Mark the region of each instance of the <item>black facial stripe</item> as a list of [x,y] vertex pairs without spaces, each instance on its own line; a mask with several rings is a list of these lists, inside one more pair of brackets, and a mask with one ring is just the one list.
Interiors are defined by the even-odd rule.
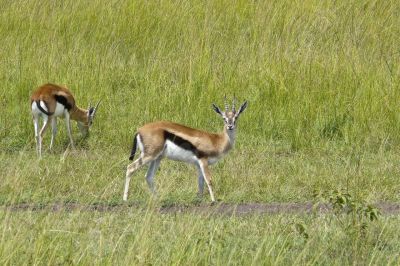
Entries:
[[191,142],[180,137],[170,132],[166,131],[164,131],[164,137],[168,140],[169,140],[181,148],[191,152],[197,157],[200,158],[206,157],[207,155],[206,153],[197,149]]
[[60,95],[55,95],[55,98],[57,102],[65,106],[66,109],[69,110],[72,108],[72,105],[68,103],[67,99],[64,96]]

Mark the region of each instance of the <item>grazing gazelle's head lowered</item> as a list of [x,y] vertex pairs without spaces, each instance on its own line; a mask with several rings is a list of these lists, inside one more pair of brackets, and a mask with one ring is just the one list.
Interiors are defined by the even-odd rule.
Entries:
[[86,113],[87,119],[85,122],[77,121],[80,131],[84,137],[88,135],[89,133],[89,129],[92,124],[95,117],[96,112],[101,100],[95,105],[97,106],[93,107],[90,103],[87,109],[87,115]]
[[212,202],[216,202],[212,189],[211,176],[208,166],[215,163],[232,148],[235,140],[236,124],[239,116],[247,108],[247,102],[244,102],[236,112],[234,99],[231,111],[225,99],[225,111],[221,111],[214,103],[212,108],[224,119],[224,130],[220,133],[212,133],[165,121],[160,121],[147,124],[138,129],[134,137],[130,160],[133,160],[138,145],[141,152],[140,157],[127,167],[125,186],[123,200],[127,201],[130,179],[134,172],[142,166],[149,163],[149,168],[146,175],[147,182],[152,192],[155,191],[153,179],[162,158],[166,157],[170,159],[190,163],[196,165],[198,172],[198,179],[199,195],[203,195],[204,180],[208,187]]
[[[70,90],[65,87],[53,84],[44,84],[34,91],[31,97],[31,108],[35,131],[38,156],[41,157],[42,137],[50,122],[52,127],[52,134],[50,146],[51,150],[57,130],[57,117],[65,117],[68,135],[70,139],[71,146],[74,146],[71,132],[70,119],[77,121],[79,129],[84,136],[88,135],[89,128],[92,124],[94,118],[100,101],[97,103],[96,107],[89,106],[87,110],[80,108],[75,104],[75,100]],[[39,118],[42,117],[44,121],[43,126],[39,132]]]

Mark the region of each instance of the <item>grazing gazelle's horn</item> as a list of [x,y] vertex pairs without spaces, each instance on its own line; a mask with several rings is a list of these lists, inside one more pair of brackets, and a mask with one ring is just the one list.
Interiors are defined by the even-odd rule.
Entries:
[[94,109],[94,111],[96,111],[101,101],[102,100],[99,100]]
[[232,106],[232,112],[235,113],[236,113],[235,104],[235,102],[236,98],[234,94]]

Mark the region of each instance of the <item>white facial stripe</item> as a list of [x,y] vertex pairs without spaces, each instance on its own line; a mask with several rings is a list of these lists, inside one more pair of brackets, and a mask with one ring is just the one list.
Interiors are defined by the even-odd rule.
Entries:
[[236,114],[232,112],[224,112],[222,116],[224,120],[224,123],[227,128],[227,129],[232,130],[234,129],[235,125],[236,118]]

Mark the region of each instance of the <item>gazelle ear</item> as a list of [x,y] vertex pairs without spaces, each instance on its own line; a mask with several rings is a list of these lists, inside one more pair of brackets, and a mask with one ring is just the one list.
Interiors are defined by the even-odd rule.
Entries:
[[222,115],[222,113],[220,109],[219,110],[218,106],[216,106],[213,102],[212,106],[215,112],[221,115]]
[[247,101],[245,101],[240,107],[238,113],[237,111],[236,117],[238,117],[247,107]]
[[101,99],[96,105],[94,108],[90,103],[88,110],[88,115],[92,117],[94,117],[98,107],[101,101]]

